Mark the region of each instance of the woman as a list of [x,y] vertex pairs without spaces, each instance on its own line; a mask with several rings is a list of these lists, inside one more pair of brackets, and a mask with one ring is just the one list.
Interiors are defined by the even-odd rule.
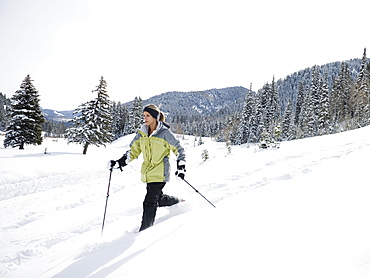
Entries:
[[155,218],[157,207],[168,206],[174,205],[180,201],[178,198],[163,194],[162,189],[169,180],[170,176],[170,171],[169,156],[171,150],[177,157],[177,168],[176,175],[183,179],[185,174],[185,155],[183,147],[170,131],[168,126],[165,122],[165,116],[156,105],[151,104],[146,106],[143,111],[144,123],[139,130],[130,144],[130,150],[125,153],[122,158],[117,161],[120,167],[124,167],[129,162],[137,158],[142,152],[144,160],[141,169],[141,178],[142,182],[147,183],[147,192],[143,204],[143,213],[141,226],[139,232],[153,225]]

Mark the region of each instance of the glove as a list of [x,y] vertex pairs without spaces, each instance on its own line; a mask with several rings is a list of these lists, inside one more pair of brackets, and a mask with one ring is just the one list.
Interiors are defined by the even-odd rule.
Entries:
[[125,153],[120,159],[115,162],[117,162],[119,166],[118,168],[122,171],[122,167],[126,166],[127,164],[127,160],[126,162],[127,158],[127,156]]
[[117,161],[113,160],[110,160],[108,164],[108,165],[111,171],[112,169],[113,171],[114,166],[116,165]]
[[177,162],[177,172],[176,170],[175,175],[179,177],[183,180],[184,180],[186,170],[185,167],[185,161],[179,160]]

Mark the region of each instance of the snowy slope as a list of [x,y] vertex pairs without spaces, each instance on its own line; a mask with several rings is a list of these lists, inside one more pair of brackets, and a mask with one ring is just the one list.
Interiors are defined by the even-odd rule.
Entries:
[[[66,144],[64,140],[46,139],[42,146],[26,146],[25,150],[0,148],[0,277],[156,277],[170,276],[181,277],[370,277],[370,212],[369,183],[367,162],[370,151],[370,127],[344,133],[282,143],[279,150],[256,151],[255,147],[233,146],[231,154],[227,154],[226,145],[206,138],[203,146],[195,146],[193,137],[180,138],[188,154],[186,179],[215,204],[215,209],[184,182],[173,179],[165,188],[165,193],[185,198],[186,202],[167,208],[159,208],[155,226],[141,233],[137,233],[141,218],[141,207],[145,192],[145,185],[141,183],[139,171],[141,160],[133,162],[122,171],[113,171],[104,233],[101,238],[101,227],[107,191],[109,174],[106,164],[111,159],[118,159],[128,147],[133,135],[121,139],[104,148],[89,147],[86,157],[82,153],[82,146]],[[208,149],[210,159],[202,163],[201,152]],[[173,171],[176,158],[172,155]],[[44,154],[45,147],[50,154]]]

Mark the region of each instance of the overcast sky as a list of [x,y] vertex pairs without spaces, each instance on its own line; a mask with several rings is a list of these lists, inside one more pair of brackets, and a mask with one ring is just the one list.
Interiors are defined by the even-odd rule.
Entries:
[[170,91],[194,91],[235,86],[249,87],[253,82],[253,89],[257,90],[274,77],[278,79],[305,68],[326,63],[362,57],[363,49],[370,46],[370,38],[368,14],[368,0],[339,1],[325,0],[298,1],[274,0],[243,1],[231,0],[220,1],[216,0],[128,0],[0,0],[0,92],[11,97],[29,73],[40,95],[41,107],[60,110],[72,110],[82,103],[96,97],[91,91],[98,85],[101,75],[107,81],[110,100],[125,102],[140,96],[144,99]]

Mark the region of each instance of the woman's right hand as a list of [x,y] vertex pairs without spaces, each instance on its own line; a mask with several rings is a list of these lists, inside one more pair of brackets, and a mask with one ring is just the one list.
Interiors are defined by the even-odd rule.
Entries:
[[127,164],[127,155],[125,154],[118,160],[117,161],[120,169],[122,172],[122,167],[126,166]]

